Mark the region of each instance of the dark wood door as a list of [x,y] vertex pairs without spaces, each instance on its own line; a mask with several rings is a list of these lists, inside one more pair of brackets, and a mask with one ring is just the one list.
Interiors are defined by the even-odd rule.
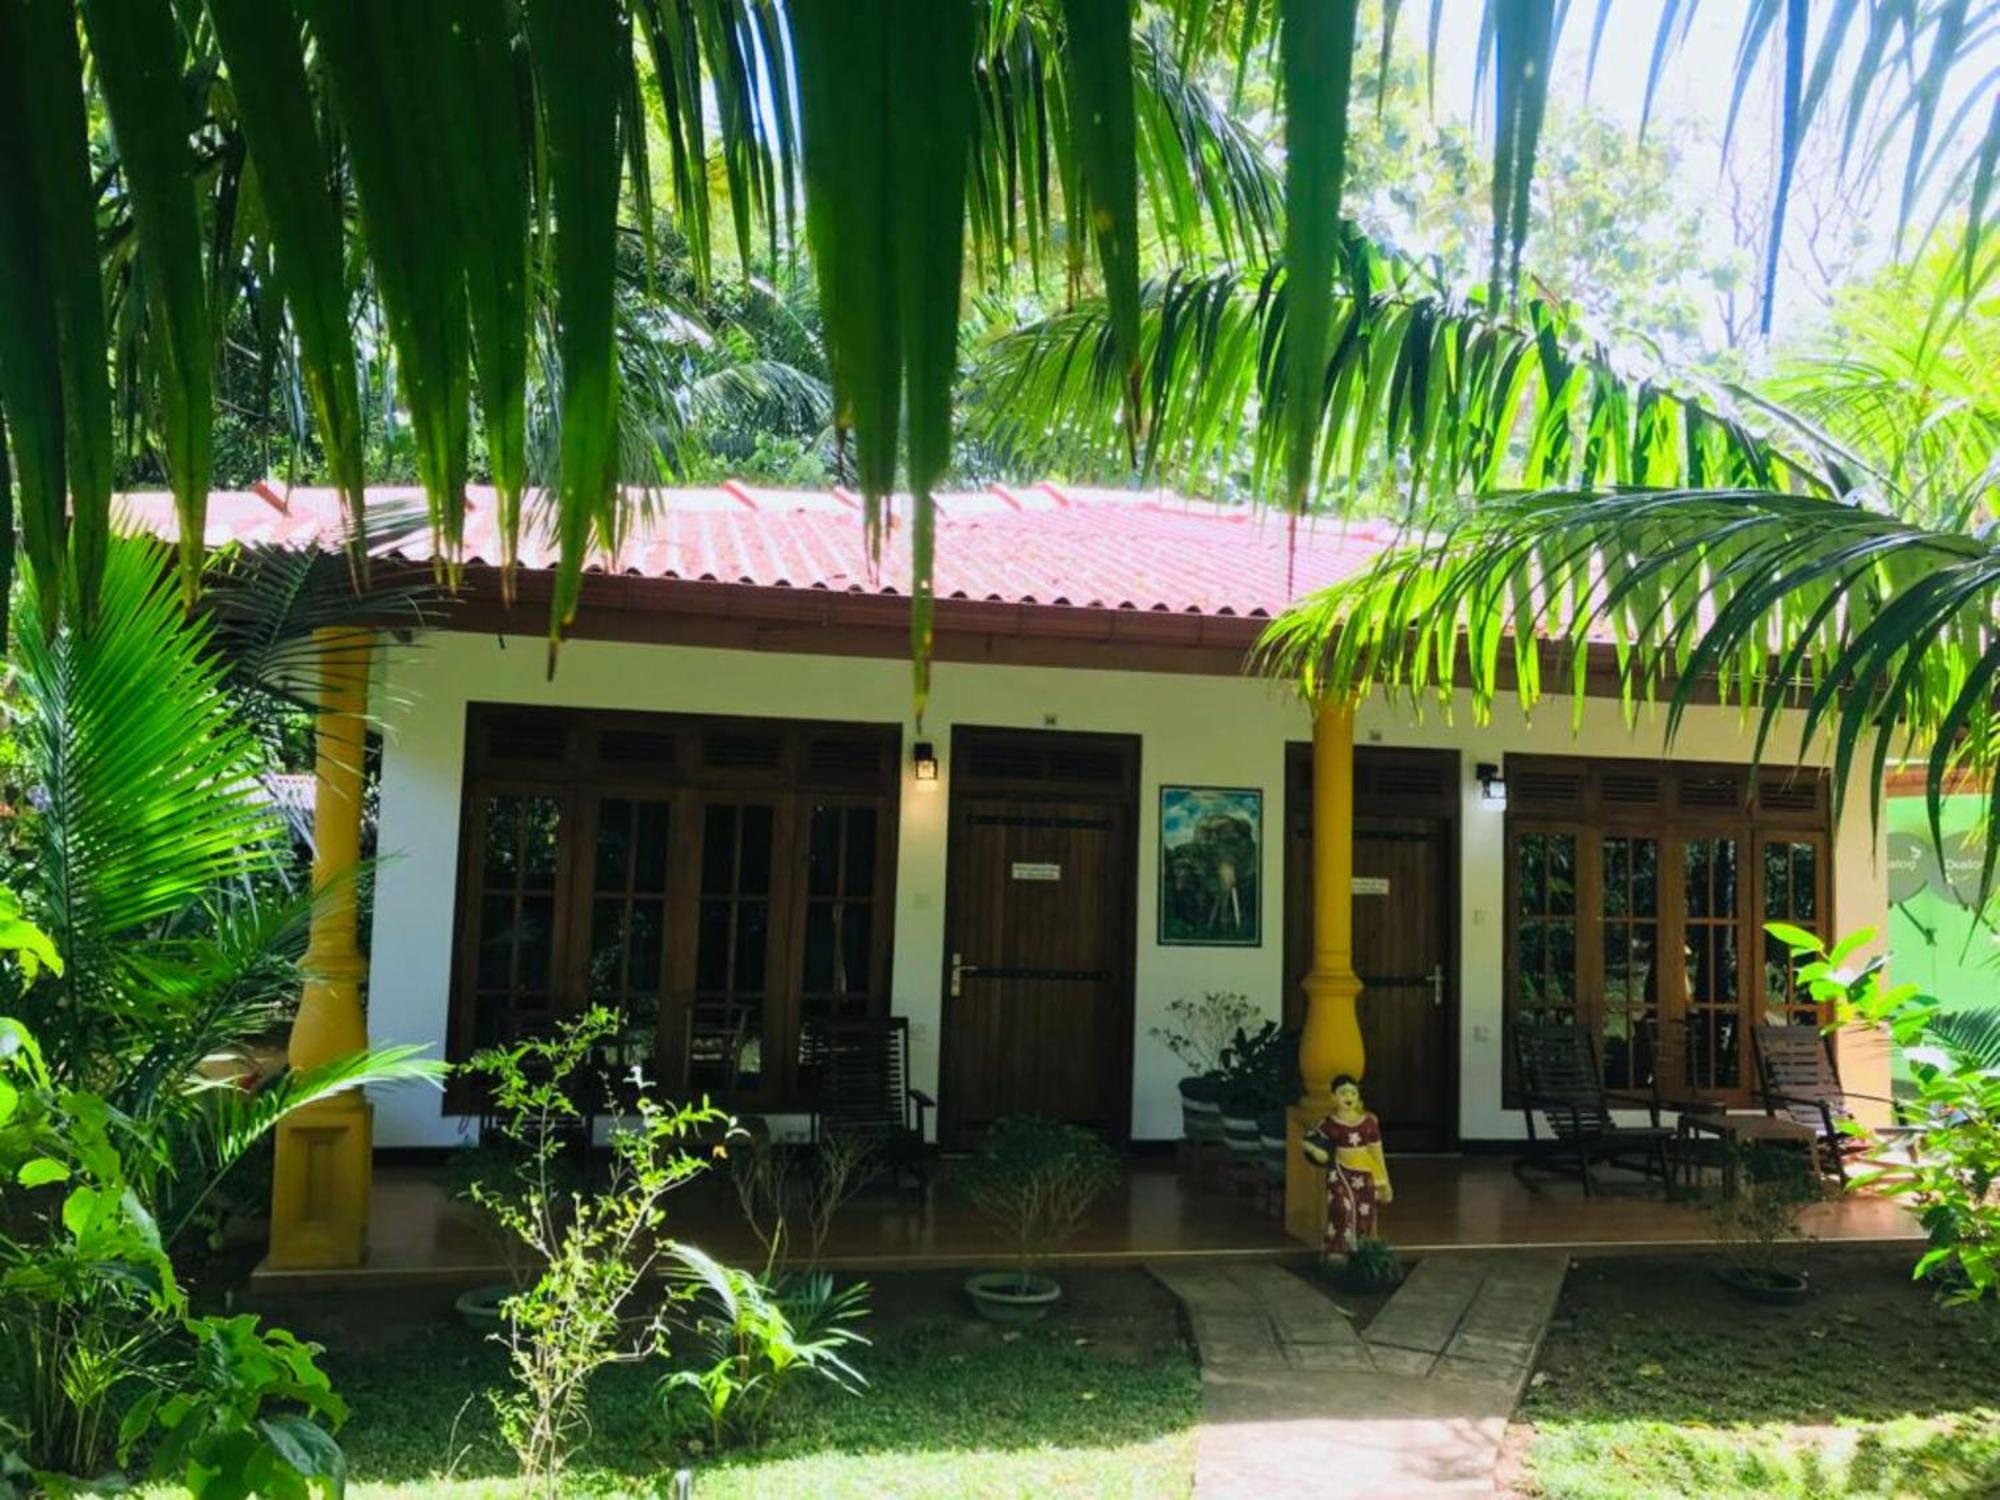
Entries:
[[1082,1124],[1116,1140],[1129,1132],[1132,932],[1132,807],[1121,797],[1080,796],[1052,784],[1046,793],[965,789],[955,781],[952,806],[940,1119],[949,1143],[967,1145],[995,1118],[1032,1112]]
[[[1356,820],[1352,895],[1355,968],[1363,986],[1358,1008],[1367,1059],[1365,1100],[1381,1119],[1390,1150],[1440,1150],[1456,1144],[1457,1016],[1454,916],[1456,757],[1449,753],[1358,748],[1356,756]],[[1288,765],[1286,879],[1287,1021],[1295,1025],[1303,1020],[1302,982],[1311,958],[1311,796],[1309,747],[1299,746]]]

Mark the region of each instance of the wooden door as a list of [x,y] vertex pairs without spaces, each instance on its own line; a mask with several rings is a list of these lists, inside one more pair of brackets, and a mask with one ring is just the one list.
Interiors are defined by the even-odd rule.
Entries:
[[1082,1124],[1116,1140],[1129,1133],[1132,1006],[1133,816],[1121,759],[1118,790],[1098,793],[1054,775],[1040,791],[1030,789],[1018,759],[982,791],[976,768],[986,760],[955,746],[947,907],[940,1118],[948,1142],[967,1145],[995,1118],[1031,1112]]
[[[1390,1150],[1447,1150],[1457,1141],[1457,988],[1454,892],[1458,766],[1453,753],[1356,748],[1356,820],[1352,895],[1355,968],[1363,986],[1358,1008],[1367,1060],[1364,1095],[1382,1121]],[[1286,875],[1287,1024],[1301,1024],[1305,1006],[1300,986],[1311,960],[1312,864],[1310,750],[1297,745],[1288,763]]]

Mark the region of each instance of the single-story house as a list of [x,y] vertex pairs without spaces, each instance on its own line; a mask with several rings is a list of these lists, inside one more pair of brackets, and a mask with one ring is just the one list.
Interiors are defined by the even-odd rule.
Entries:
[[[367,697],[383,729],[377,875],[365,1002],[373,1040],[427,1043],[448,1059],[599,1000],[662,1017],[663,1067],[736,1106],[803,1130],[798,1049],[815,1017],[907,1017],[913,1082],[938,1101],[930,1126],[950,1146],[1006,1113],[1043,1111],[1137,1143],[1179,1134],[1178,1063],[1156,1034],[1176,999],[1236,991],[1269,1016],[1299,1019],[1313,953],[1314,717],[1291,686],[1248,673],[1245,654],[1288,600],[1359,570],[1394,540],[1390,528],[1054,484],[943,496],[938,503],[936,661],[921,725],[914,718],[905,537],[894,519],[878,567],[868,559],[859,502],[845,493],[778,493],[735,484],[656,495],[611,566],[594,570],[552,673],[545,643],[553,545],[524,539],[516,600],[502,602],[491,492],[473,494],[462,596],[440,627],[382,652]],[[1770,919],[1830,933],[1886,924],[1886,868],[1864,807],[1838,817],[1820,770],[1748,766],[1748,725],[1734,707],[1695,706],[1665,757],[1658,714],[1629,727],[1609,676],[1574,728],[1566,695],[1530,718],[1504,700],[1490,722],[1373,696],[1352,713],[1352,943],[1368,1094],[1392,1150],[1446,1151],[1522,1133],[1508,1097],[1507,1021],[1519,1006],[1573,1011],[1594,1029],[1611,1084],[1645,1084],[1658,1047],[1670,1092],[1751,1105],[1750,1026],[1801,1013]],[[213,497],[208,541],[311,543],[339,525],[331,492],[260,490]],[[460,1144],[474,1103],[450,1089],[384,1093],[372,1125],[377,1150]],[[1840,1039],[1849,1085],[1886,1094],[1887,1048],[1873,1035]],[[133,497],[141,521],[165,529],[165,497]]]

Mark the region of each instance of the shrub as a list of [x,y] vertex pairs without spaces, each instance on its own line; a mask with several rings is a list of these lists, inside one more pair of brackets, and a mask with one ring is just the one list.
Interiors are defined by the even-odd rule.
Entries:
[[959,1186],[976,1210],[996,1227],[1007,1243],[1023,1288],[1033,1265],[1056,1251],[1073,1236],[1091,1205],[1120,1179],[1118,1160],[1101,1139],[1087,1129],[1036,1115],[998,1119],[989,1127],[979,1152],[959,1170]]
[[1949,1288],[1948,1300],[1977,1304],[2000,1320],[2000,1203],[1991,1191],[2000,1178],[2000,1074],[1963,1021],[1943,1016],[1937,998],[1921,994],[1915,985],[1889,985],[1881,957],[1852,970],[1847,960],[1874,935],[1865,929],[1828,948],[1814,935],[1780,923],[1768,929],[1791,948],[1799,979],[1819,1002],[1834,1006],[1839,1023],[1886,1026],[1909,1064],[1915,1091],[1905,1106],[1908,1157],[1853,1173],[1852,1183],[1903,1201],[1915,1212],[1929,1235],[1929,1248],[1914,1270],[1917,1276],[1935,1276]]
[[1781,1277],[1780,1245],[1800,1237],[1798,1221],[1802,1209],[1824,1196],[1815,1164],[1803,1150],[1759,1143],[1732,1148],[1731,1161],[1734,1191],[1721,1191],[1709,1200],[1709,1217],[1732,1265],[1749,1279],[1770,1283]]
[[1226,1047],[1256,1018],[1256,1008],[1246,996],[1228,991],[1209,991],[1198,1001],[1182,996],[1168,1005],[1169,1025],[1149,1028],[1149,1035],[1164,1044],[1193,1076],[1208,1076],[1219,1070]]
[[668,1107],[641,1090],[633,1101],[634,1118],[612,1133],[609,1179],[597,1192],[564,1189],[560,1157],[567,1135],[583,1122],[571,1094],[598,1044],[619,1029],[615,1013],[600,1006],[567,1023],[553,1036],[480,1052],[464,1066],[491,1086],[497,1132],[515,1154],[512,1182],[473,1182],[473,1199],[543,1267],[538,1278],[501,1303],[502,1330],[494,1336],[507,1350],[514,1388],[489,1394],[502,1430],[530,1487],[554,1496],[571,1452],[587,1423],[586,1396],[591,1377],[612,1364],[647,1360],[667,1351],[666,1308],[639,1310],[646,1279],[664,1269],[675,1249],[664,1235],[667,1196],[701,1172],[706,1164],[682,1146],[691,1132],[726,1118],[712,1107]]

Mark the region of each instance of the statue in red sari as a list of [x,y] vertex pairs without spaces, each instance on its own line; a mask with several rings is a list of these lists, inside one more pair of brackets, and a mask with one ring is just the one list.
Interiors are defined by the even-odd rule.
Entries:
[[1345,1073],[1332,1080],[1333,1109],[1304,1136],[1303,1147],[1308,1159],[1327,1168],[1327,1213],[1323,1247],[1326,1254],[1345,1256],[1354,1252],[1359,1239],[1377,1234],[1379,1207],[1392,1201],[1393,1193],[1386,1166],[1378,1117],[1365,1109],[1357,1080]]

